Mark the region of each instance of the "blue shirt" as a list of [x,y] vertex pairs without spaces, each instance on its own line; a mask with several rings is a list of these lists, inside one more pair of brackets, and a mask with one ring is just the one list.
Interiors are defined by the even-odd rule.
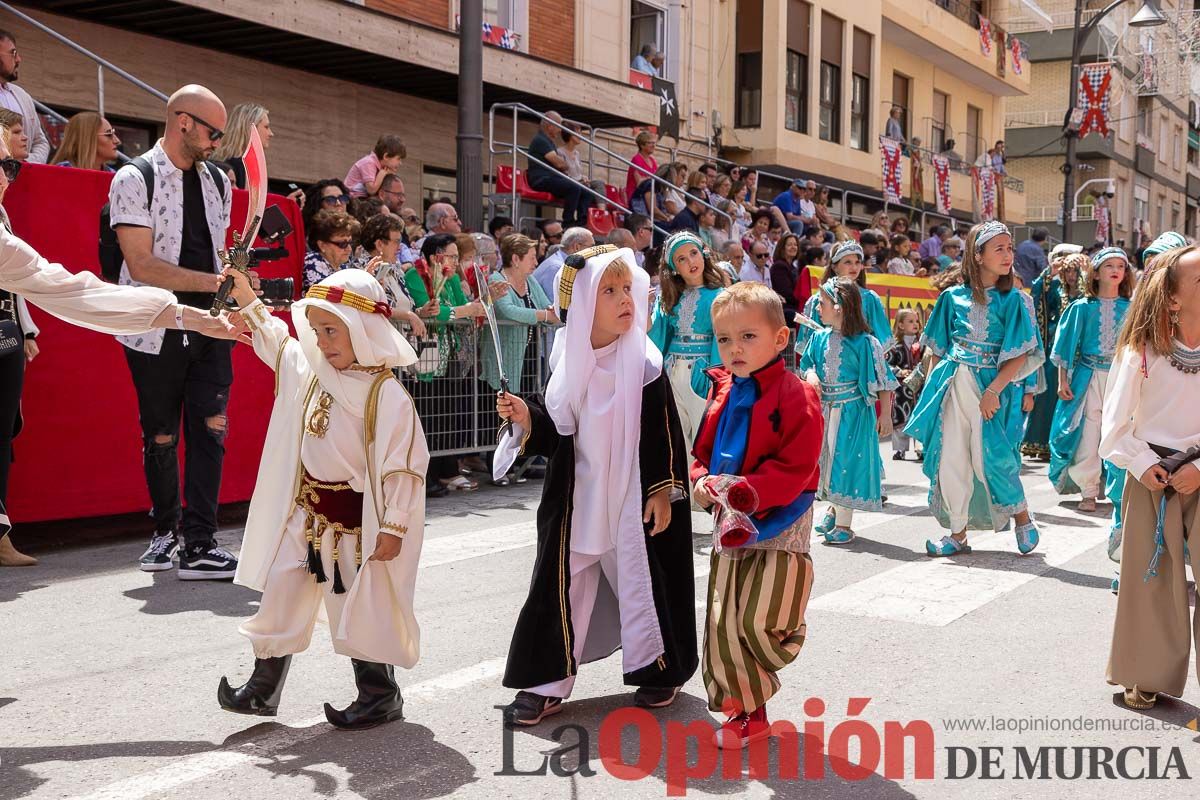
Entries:
[[652,64],[639,53],[633,59],[631,67],[635,70],[655,77],[659,77],[659,72]]
[[1034,281],[1048,265],[1048,260],[1044,250],[1039,244],[1030,239],[1019,243],[1015,250],[1014,268],[1025,287],[1031,287]]
[[777,196],[773,201],[773,205],[781,210],[785,215],[792,214],[797,215],[801,214],[800,205],[800,201],[794,197],[789,188]]

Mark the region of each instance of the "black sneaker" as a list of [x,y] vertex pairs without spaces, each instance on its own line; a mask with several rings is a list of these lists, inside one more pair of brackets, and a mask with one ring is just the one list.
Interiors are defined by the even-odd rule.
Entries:
[[153,536],[149,546],[140,558],[139,563],[140,570],[149,572],[170,570],[173,566],[173,559],[179,551],[179,543],[173,530],[165,532],[156,532]]
[[532,692],[520,691],[512,703],[505,707],[503,711],[504,723],[510,727],[517,726],[525,727],[535,725],[546,717],[561,711],[562,702],[560,698],[544,696]]
[[238,562],[236,558],[225,549],[218,546],[214,541],[204,545],[189,547],[181,550],[178,577],[182,580],[228,580],[234,578]]
[[642,708],[661,708],[669,706],[674,702],[680,690],[679,687],[639,687],[635,693],[634,698],[635,705]]

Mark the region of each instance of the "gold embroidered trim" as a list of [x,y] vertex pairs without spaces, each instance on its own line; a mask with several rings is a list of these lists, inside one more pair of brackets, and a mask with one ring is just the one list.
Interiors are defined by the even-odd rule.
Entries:
[[270,315],[265,306],[260,300],[255,300],[254,302],[239,311],[243,319],[252,332],[257,332],[268,323],[270,319]]
[[[571,501],[568,499],[560,531],[559,576],[559,596],[560,612],[566,660],[566,672],[568,677],[573,674],[571,668],[572,651],[569,628],[565,581],[567,529],[568,522],[571,518]],[[573,495],[573,485],[574,481],[573,476],[569,483],[566,495],[570,499]]]
[[333,396],[326,391],[322,390],[316,406],[309,415],[306,422],[305,430],[307,434],[319,439],[324,437],[328,431],[331,419],[330,413],[334,400]]
[[284,339],[281,343],[275,358],[274,379],[274,395],[277,396],[279,391],[280,378],[279,374],[283,355],[286,349],[289,337]]
[[425,484],[425,476],[410,469],[404,468],[389,471],[383,475],[382,482],[386,483],[386,482],[390,476],[400,474],[408,475],[414,478],[421,484]]
[[646,490],[647,496],[655,494],[667,488],[679,488],[683,490],[687,488],[684,484],[672,478],[664,480],[650,486]]
[[331,520],[316,510],[312,504],[318,501],[317,489],[336,491],[354,491],[348,483],[323,483],[313,480],[307,480],[301,472],[301,486],[294,503],[305,513],[306,542],[312,544],[315,552],[320,554],[324,532],[328,528],[334,533],[334,541],[332,553],[332,564],[338,564],[340,543],[343,535],[350,535],[356,538],[355,565],[362,566],[362,529],[360,525],[351,529]]
[[365,366],[355,363],[353,363],[346,368],[349,371],[360,372],[375,375],[390,371],[388,367],[384,366]]
[[384,522],[380,525],[381,532],[389,532],[401,538],[407,534],[409,528],[405,525],[402,525]]

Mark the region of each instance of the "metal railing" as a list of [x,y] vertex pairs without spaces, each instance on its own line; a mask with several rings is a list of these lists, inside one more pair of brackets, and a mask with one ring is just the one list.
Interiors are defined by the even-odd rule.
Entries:
[[[540,124],[547,122],[560,130],[581,138],[588,146],[588,162],[592,164],[594,151],[598,151],[624,165],[626,173],[630,168],[646,172],[629,160],[595,141],[594,131],[585,136],[582,131],[574,131],[566,125],[567,119],[560,123],[522,103],[502,103],[493,105],[489,111],[489,179],[495,182],[495,156],[511,156],[515,179],[510,193],[513,208],[517,209],[519,195],[515,178],[518,156],[524,156],[530,163],[534,163],[570,181],[591,195],[615,206],[625,213],[633,213],[631,209],[592,189],[589,184],[572,178],[549,164],[531,155],[517,142],[519,121],[522,115],[535,119]],[[647,177],[651,182],[651,203],[656,203],[659,184],[666,190],[673,190],[684,194],[733,224],[733,217],[695,194],[688,194],[685,187],[679,187],[656,175]],[[512,141],[497,140],[496,132],[496,111],[512,112]],[[653,208],[648,208],[651,223],[660,234],[667,235],[667,231],[653,220]]]

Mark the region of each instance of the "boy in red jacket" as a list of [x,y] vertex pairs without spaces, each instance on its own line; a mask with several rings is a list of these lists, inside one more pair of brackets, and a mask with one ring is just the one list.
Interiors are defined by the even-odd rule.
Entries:
[[712,553],[707,615],[702,663],[710,710],[725,712],[729,718],[715,734],[720,748],[740,748],[770,733],[764,705],[781,686],[776,672],[796,658],[806,637],[804,614],[813,581],[813,564],[808,553],[812,526],[812,506],[818,484],[823,425],[818,392],[787,369],[781,355],[790,340],[779,295],[760,283],[738,283],[721,294],[712,303],[713,328],[724,367],[708,370],[713,383],[706,412],[697,433],[691,477],[694,499],[706,508],[715,502],[708,486],[709,475],[741,475],[757,493],[760,503],[751,518],[758,535],[751,545]]

